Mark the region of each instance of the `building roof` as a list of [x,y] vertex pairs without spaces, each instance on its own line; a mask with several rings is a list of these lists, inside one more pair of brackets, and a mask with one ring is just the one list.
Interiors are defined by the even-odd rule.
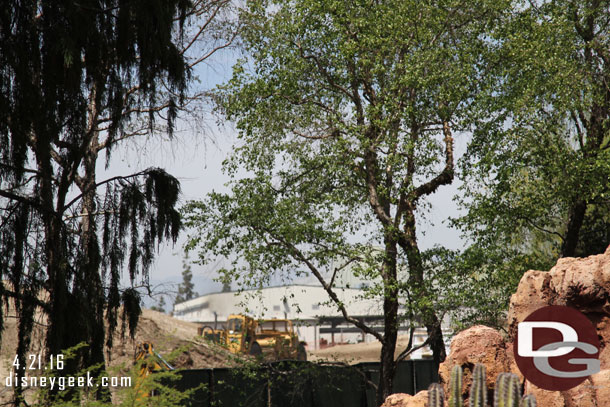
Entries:
[[[209,294],[178,304],[174,305],[174,316],[180,319],[197,322],[225,321],[228,315],[243,313],[256,318],[283,318],[307,320],[341,315],[336,305],[330,303],[328,294],[322,286],[306,285],[287,285],[237,292],[225,292]],[[380,302],[373,299],[364,298],[365,291],[359,289],[345,288],[336,288],[335,291],[339,299],[345,306],[350,315],[383,315]]]

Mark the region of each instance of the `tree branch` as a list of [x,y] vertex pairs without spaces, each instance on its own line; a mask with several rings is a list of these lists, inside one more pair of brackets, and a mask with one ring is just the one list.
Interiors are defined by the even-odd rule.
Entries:
[[392,224],[392,220],[386,210],[387,209],[380,200],[377,190],[377,181],[376,176],[378,171],[377,160],[377,156],[373,146],[369,146],[366,150],[365,155],[365,173],[367,185],[369,202],[375,214],[379,220],[384,226],[388,226]]
[[531,226],[540,231],[549,234],[558,236],[562,241],[562,242],[565,241],[565,237],[561,234],[559,232],[546,229],[536,224],[530,219],[525,216],[519,215],[517,215],[517,218],[523,220]]
[[347,311],[344,304],[339,299],[337,295],[321,274],[317,267],[310,262],[300,250],[290,243],[280,237],[275,237],[275,239],[279,241],[288,249],[292,252],[292,257],[306,265],[312,273],[318,280],[334,303],[339,309],[346,321],[351,323],[365,332],[372,335],[383,344],[385,341],[383,335],[367,326],[359,320],[350,316]]
[[333,287],[335,278],[337,273],[346,267],[350,264],[359,259],[358,257],[355,257],[348,260],[348,261],[339,267],[334,268],[332,277],[331,278],[329,285],[331,288]]
[[90,188],[83,191],[66,205],[65,205],[63,209],[64,211],[74,204],[80,199],[87,193],[95,189],[100,186],[114,181],[121,180],[125,180],[143,175],[148,173],[150,169],[146,169],[137,173],[125,176],[116,176],[97,183]]
[[429,337],[421,344],[414,347],[412,347],[413,343],[413,340],[415,329],[414,327],[411,327],[410,332],[410,336],[409,341],[405,349],[401,352],[397,358],[396,357],[395,363],[398,363],[414,352],[428,345],[429,341],[430,341],[430,337]]
[[448,121],[444,121],[443,126],[445,149],[445,166],[442,172],[428,182],[417,187],[413,193],[414,201],[424,195],[428,195],[436,191],[439,186],[449,184],[453,181],[454,175],[453,139]]
[[0,189],[0,196],[7,198],[11,200],[17,201],[27,205],[29,205],[36,208],[41,209],[40,203],[36,201],[29,197],[24,196],[10,192],[9,191]]
[[[180,51],[180,55],[183,55],[197,40],[211,23],[214,19],[223,6],[230,2],[227,0],[221,0],[223,1],[218,1],[213,4],[214,2],[210,5],[209,9],[214,8],[211,14],[193,37],[185,47]],[[199,12],[197,14],[199,15],[203,12]]]
[[238,34],[237,30],[228,41],[221,45],[215,47],[209,51],[209,52],[188,65],[190,69],[191,68],[206,60],[216,52],[229,47],[230,46],[231,46]]

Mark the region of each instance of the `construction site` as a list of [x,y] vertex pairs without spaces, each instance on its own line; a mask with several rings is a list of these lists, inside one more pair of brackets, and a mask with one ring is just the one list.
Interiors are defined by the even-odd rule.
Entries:
[[610,407],[610,0],[365,0],[3,0],[0,9],[0,407],[460,407],[465,406],[544,407]]
[[[306,350],[305,344],[299,340],[289,320],[273,319],[258,321],[243,315],[232,315],[225,327],[212,328],[198,323],[183,321],[166,314],[148,309],[143,309],[134,338],[123,337],[117,332],[113,348],[107,353],[108,370],[124,376],[140,361],[145,362],[137,375],[141,377],[160,372],[175,370],[181,378],[171,386],[182,391],[203,386],[183,405],[202,407],[221,405],[264,406],[333,406],[341,404],[374,406],[375,391],[371,384],[376,382],[380,347],[379,343],[339,344],[312,351]],[[437,380],[436,369],[430,361],[422,360],[418,362],[409,361],[400,365],[397,375],[397,389],[412,393],[426,389],[429,384]],[[0,376],[9,377],[17,344],[17,330],[14,318],[7,318],[0,355],[4,362],[0,369]],[[33,332],[31,354],[42,352],[44,344],[44,331],[40,325]],[[0,402],[10,403],[14,394],[12,387],[1,387]],[[257,371],[255,382],[242,374],[244,370]],[[407,344],[409,338],[404,336],[399,339],[397,351]],[[34,402],[37,389],[26,389],[26,394]],[[337,393],[337,385],[344,390]]]

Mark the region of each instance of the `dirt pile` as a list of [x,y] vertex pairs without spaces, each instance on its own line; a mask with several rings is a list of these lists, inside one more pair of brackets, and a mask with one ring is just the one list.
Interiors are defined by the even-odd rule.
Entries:
[[110,366],[125,365],[131,365],[136,344],[140,342],[153,342],[156,351],[171,362],[174,367],[178,368],[195,369],[225,367],[232,365],[230,354],[219,347],[207,343],[197,335],[198,324],[182,321],[165,314],[144,308],[134,339],[126,338],[120,338],[120,333],[115,333],[113,349],[105,356]]
[[[157,352],[167,358],[172,360],[177,368],[206,368],[225,367],[232,364],[230,355],[221,348],[207,343],[197,336],[197,324],[178,320],[168,315],[144,308],[134,338],[122,337],[118,331],[114,335],[112,349],[106,351],[106,360],[110,366],[131,366],[136,344],[145,341],[153,343]],[[6,374],[15,356],[17,341],[17,321],[14,316],[9,313],[5,319],[5,329],[2,335],[2,345],[0,351],[0,356],[3,362],[0,374]],[[44,331],[40,316],[32,335],[32,345],[28,353],[37,354],[41,352],[44,346]]]
[[[206,343],[203,339],[197,336],[197,324],[178,320],[168,315],[144,308],[134,338],[121,337],[120,332],[115,332],[112,349],[106,351],[106,358],[109,369],[117,368],[124,373],[132,366],[135,348],[137,343],[146,341],[154,344],[155,350],[176,368],[195,369],[225,367],[234,365],[235,357],[220,347]],[[4,318],[4,329],[0,351],[0,377],[4,380],[12,370],[12,364],[15,357],[17,342],[17,320],[14,314],[14,307],[10,307]],[[31,336],[32,342],[28,355],[44,355],[44,319],[42,315],[37,315],[35,326]],[[0,385],[0,403],[5,403],[12,399],[12,388],[4,386],[4,381]],[[31,371],[29,375],[38,375],[37,371]]]

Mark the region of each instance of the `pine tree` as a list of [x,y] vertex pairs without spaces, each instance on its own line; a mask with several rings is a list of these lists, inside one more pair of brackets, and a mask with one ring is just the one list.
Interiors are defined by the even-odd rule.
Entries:
[[175,299],[174,305],[176,304],[187,301],[194,298],[199,295],[194,291],[194,285],[192,281],[193,276],[190,263],[188,259],[188,253],[183,260],[182,282],[178,288],[178,293]]
[[149,309],[163,313],[165,313],[165,305],[166,305],[165,301],[165,297],[162,295],[161,295],[158,300],[156,305],[153,306]]

